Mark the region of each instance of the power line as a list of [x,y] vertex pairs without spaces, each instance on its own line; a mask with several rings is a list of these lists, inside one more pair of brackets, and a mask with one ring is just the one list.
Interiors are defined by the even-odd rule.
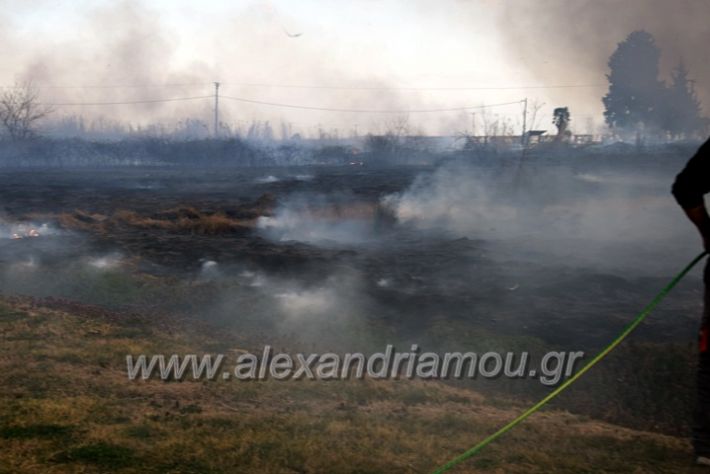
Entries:
[[[366,109],[332,108],[262,101],[259,100],[222,95],[221,98],[247,103],[276,107],[320,111],[354,113],[383,113],[387,114],[398,113],[428,113],[462,111],[519,104],[523,101],[517,101],[484,105],[445,108],[423,109]],[[50,103],[43,103],[40,105],[55,106],[94,106],[127,105],[158,103],[195,100],[215,98],[215,95],[204,95],[204,96],[152,99],[129,101],[89,102],[72,102]]]
[[[193,87],[210,85],[212,83],[165,83],[163,84],[97,84],[75,85],[64,85],[42,84],[33,84],[38,89],[115,89],[148,88],[177,87]],[[0,86],[0,89],[21,89],[26,86],[21,85],[14,85],[10,86]]]
[[214,96],[207,95],[205,96],[182,97],[176,98],[152,99],[129,101],[103,102],[77,102],[55,103],[42,103],[39,105],[54,106],[94,106],[117,105],[127,105],[140,104],[157,103],[181,101],[186,101],[211,98]]
[[550,85],[532,85],[510,86],[478,86],[470,87],[466,86],[458,87],[429,87],[379,86],[348,86],[326,85],[299,85],[279,84],[257,83],[238,83],[224,82],[221,84],[243,87],[285,88],[296,89],[314,89],[347,90],[382,91],[386,90],[401,91],[456,91],[479,90],[512,90],[545,89],[580,88],[588,88],[607,87],[609,84],[572,84]]
[[277,107],[332,112],[359,113],[374,113],[395,114],[418,113],[428,113],[445,112],[462,111],[518,104],[522,103],[522,100],[511,102],[474,106],[469,106],[446,108],[424,109],[359,109],[319,107],[293,104],[277,103],[222,95],[221,98],[247,103]]
[[[520,90],[543,89],[590,88],[608,87],[608,84],[568,84],[546,85],[518,85],[496,86],[444,86],[422,87],[394,86],[361,86],[319,85],[280,84],[258,83],[223,82],[220,84],[242,87],[278,88],[291,89],[303,89],[369,91],[469,91],[496,90]],[[36,86],[40,89],[117,89],[175,87],[187,87],[210,86],[212,82],[202,83],[176,83],[154,84],[98,84],[76,85],[66,85],[40,84]],[[5,89],[21,88],[24,86],[0,86]]]

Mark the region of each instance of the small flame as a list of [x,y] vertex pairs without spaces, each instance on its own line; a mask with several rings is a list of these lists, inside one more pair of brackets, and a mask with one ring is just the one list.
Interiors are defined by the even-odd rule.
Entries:
[[34,228],[30,228],[25,231],[16,232],[11,234],[11,239],[16,240],[27,238],[33,238],[40,237],[40,234],[38,230]]

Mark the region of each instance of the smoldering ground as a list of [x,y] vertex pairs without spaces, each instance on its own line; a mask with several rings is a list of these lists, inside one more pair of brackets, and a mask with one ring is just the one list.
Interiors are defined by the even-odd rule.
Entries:
[[[266,344],[282,352],[380,352],[386,345],[440,352],[531,351],[533,358],[551,350],[593,353],[606,345],[700,248],[699,239],[669,195],[671,181],[691,152],[681,146],[603,145],[542,144],[522,153],[477,144],[466,130],[485,128],[485,135],[510,134],[509,150],[517,150],[524,98],[529,97],[527,129],[548,128],[532,118],[540,101],[572,109],[572,132],[579,132],[586,113],[599,120],[606,58],[631,30],[649,28],[663,51],[661,76],[683,57],[705,101],[704,9],[689,2],[597,2],[591,2],[451,2],[433,9],[428,2],[304,2],[297,7],[259,2],[201,4],[131,0],[91,6],[35,0],[15,3],[0,12],[3,59],[0,87],[33,80],[42,104],[57,107],[38,129],[45,138],[4,146],[0,174],[0,300],[8,401],[1,438],[15,447],[3,457],[33,469],[45,461],[50,469],[111,468],[206,471],[227,464],[305,471],[359,464],[335,459],[355,445],[359,460],[389,454],[387,461],[363,466],[372,471],[415,469],[431,462],[432,435],[484,429],[550,390],[533,380],[465,381],[475,392],[449,390],[448,381],[345,384],[222,384],[119,380],[127,352],[258,353]],[[627,456],[610,456],[624,442],[650,467],[662,456],[688,454],[683,441],[650,443],[615,427],[597,432],[599,419],[647,430],[687,435],[702,283],[695,271],[671,294],[630,340],[580,381],[575,396],[556,400],[556,407],[595,417],[593,422],[553,412],[543,428],[584,466],[608,456],[616,467],[628,463]],[[502,464],[532,463],[533,442]],[[213,80],[222,82],[214,134],[209,126],[215,114]],[[353,114],[346,109],[397,111],[394,121],[375,113]],[[567,430],[593,429],[593,436],[561,439]],[[458,107],[458,111],[422,114],[413,111]],[[327,164],[339,166],[277,167],[273,164]],[[496,107],[486,112],[460,108],[485,104]],[[204,441],[193,449],[184,449],[188,437]],[[389,136],[360,139],[368,131]],[[374,447],[371,432],[384,441]]]
[[383,236],[385,231],[377,220],[383,217],[378,214],[380,210],[377,203],[359,201],[352,196],[344,192],[336,195],[315,195],[311,194],[291,195],[275,209],[273,216],[261,216],[257,222],[257,227],[267,238],[284,241],[293,240],[321,246],[353,245],[376,241]]
[[[191,170],[189,179],[175,169],[121,169],[106,173],[81,168],[70,173],[38,170],[0,173],[3,236],[28,227],[52,230],[34,237],[0,239],[0,286],[3,294],[51,297],[159,318],[218,328],[224,339],[219,349],[255,349],[264,344],[290,351],[380,351],[386,344],[440,351],[577,350],[594,351],[609,340],[699,248],[699,242],[670,196],[670,183],[686,157],[676,151],[667,156],[628,158],[644,160],[645,166],[623,165],[618,156],[562,159],[503,157],[478,162],[450,162],[436,167],[260,169]],[[699,275],[691,275],[664,303],[635,337],[651,347],[687,344],[694,340],[699,310]],[[495,382],[491,390],[528,393],[531,384]],[[590,391],[613,405],[608,389],[597,387]],[[636,358],[609,369],[604,376],[637,363]],[[633,357],[647,357],[643,350]]]
[[[14,185],[3,189],[13,200],[8,219],[23,225],[23,201],[34,213],[45,207],[50,224],[63,234],[4,243],[6,263],[34,265],[31,279],[17,278],[16,270],[7,270],[4,287],[8,291],[71,296],[72,272],[82,264],[82,279],[99,269],[121,289],[132,292],[139,307],[174,284],[183,296],[154,304],[239,326],[249,320],[249,327],[260,332],[259,325],[283,328],[309,321],[305,313],[314,313],[314,321],[344,322],[403,329],[408,335],[425,334],[442,320],[461,321],[494,330],[555,340],[574,334],[584,343],[602,339],[613,330],[608,314],[583,302],[603,295],[608,313],[621,316],[619,304],[632,310],[631,301],[651,295],[661,281],[698,248],[698,241],[668,193],[674,167],[657,166],[633,172],[600,164],[523,163],[516,158],[490,167],[456,162],[433,169],[345,170],[338,168],[315,168],[293,172],[235,171],[197,173],[187,186],[174,186],[183,179],[171,171],[153,171],[147,179],[138,171],[124,171],[109,183],[87,170],[59,180],[76,191],[42,205],[41,200],[52,196],[52,186],[37,173],[31,174],[32,188]],[[570,323],[562,313],[572,302],[593,325]],[[687,337],[696,315],[688,313],[682,324],[667,324],[678,338]],[[94,200],[85,200],[79,187],[91,180]],[[148,191],[135,186],[135,176],[157,185]],[[309,336],[302,339],[319,340],[317,324],[312,324]],[[618,284],[627,289],[627,294],[604,291]],[[545,293],[545,304],[528,304]],[[564,336],[548,328],[564,325]],[[292,174],[313,177],[307,180],[287,178]],[[260,177],[272,175],[280,178],[265,182]],[[137,282],[130,282],[133,273],[140,275]]]
[[383,197],[382,205],[391,210],[399,222],[408,223],[421,230],[456,237],[481,238],[493,246],[517,246],[520,256],[534,253],[550,262],[565,262],[569,265],[581,264],[598,269],[614,269],[619,272],[649,273],[672,270],[687,252],[698,244],[669,192],[674,175],[673,168],[618,169],[611,172],[603,166],[579,167],[553,165],[547,167],[537,164],[512,161],[506,169],[483,168],[463,163],[454,163],[418,177],[408,189]]

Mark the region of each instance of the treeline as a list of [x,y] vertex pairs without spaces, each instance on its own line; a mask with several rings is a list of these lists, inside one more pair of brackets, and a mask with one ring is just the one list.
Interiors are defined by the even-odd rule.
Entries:
[[136,137],[113,141],[95,141],[72,138],[35,137],[24,140],[0,140],[0,168],[48,167],[112,167],[135,166],[216,167],[262,167],[319,165],[342,166],[355,166],[432,165],[452,159],[495,165],[520,162],[545,164],[578,160],[599,162],[609,160],[621,163],[667,161],[675,157],[688,158],[700,144],[695,140],[656,144],[636,144],[618,143],[581,147],[564,146],[530,148],[523,153],[520,149],[496,146],[471,148],[463,147],[436,149],[421,138],[413,137],[394,139],[390,136],[364,137],[360,147],[349,144],[339,144],[332,141],[254,142],[233,137],[229,138],[182,140],[157,137]]
[[694,87],[694,83],[682,60],[672,71],[670,85],[659,78],[659,64],[661,52],[652,35],[645,31],[634,31],[618,45],[608,62],[609,70],[607,76],[609,83],[609,90],[602,100],[605,107],[604,117],[607,124],[612,132],[632,135],[636,134],[665,136],[672,139],[705,136],[710,128],[710,120],[702,115],[702,108]]
[[89,141],[76,138],[67,139],[36,137],[28,140],[0,140],[0,165],[4,167],[24,167],[121,166],[163,166],[167,165],[182,166],[198,164],[202,166],[254,166],[271,161],[264,151],[253,147],[238,139],[223,139],[217,140],[207,139],[180,141],[146,137],[137,139],[132,138],[109,142],[103,141]]
[[236,137],[229,138],[181,140],[158,137],[135,137],[112,141],[93,141],[76,138],[52,138],[36,136],[25,140],[0,140],[0,167],[86,167],[135,166],[198,166],[202,167],[219,166],[253,167],[258,166],[321,165],[339,165],[351,163],[354,153],[351,147],[341,146],[304,146],[287,143],[254,144]]

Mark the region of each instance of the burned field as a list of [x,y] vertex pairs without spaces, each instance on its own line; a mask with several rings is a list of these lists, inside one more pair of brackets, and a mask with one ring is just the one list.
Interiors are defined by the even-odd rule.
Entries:
[[[289,351],[381,351],[387,343],[407,349],[412,343],[433,351],[528,351],[538,356],[549,350],[579,350],[591,355],[618,333],[698,247],[669,194],[673,166],[650,166],[639,174],[601,162],[521,164],[515,161],[492,164],[451,163],[428,168],[400,167],[373,169],[366,166],[228,169],[121,168],[108,170],[25,170],[0,173],[0,288],[6,309],[44,320],[60,313],[58,335],[93,324],[109,324],[97,334],[120,332],[121,345],[100,360],[100,370],[116,375],[126,368],[121,349],[167,347],[164,340],[202,352],[258,351],[265,343]],[[628,344],[558,401],[555,407],[625,427],[685,436],[692,397],[693,345],[701,303],[699,275],[695,274],[680,286]],[[255,431],[261,416],[304,416],[316,409],[305,399],[346,400],[323,408],[322,418],[365,424],[361,409],[382,410],[385,404],[405,403],[402,416],[452,398],[457,414],[471,407],[459,397],[481,396],[502,410],[535,398],[549,390],[534,380],[479,380],[357,385],[357,381],[330,385],[323,394],[298,382],[236,388],[205,388],[203,414],[224,418],[235,406],[258,417],[245,422]],[[37,392],[8,358],[13,376],[7,396],[21,404],[67,389],[55,377]],[[124,396],[151,399],[153,416],[175,402],[157,380],[134,390],[151,392]],[[173,417],[193,415],[183,410],[201,396],[193,386],[182,393]],[[244,465],[280,473],[285,464],[263,464],[263,455],[250,453]],[[426,458],[415,456],[394,470],[426,470]],[[55,347],[52,331],[28,346]],[[686,446],[675,437],[661,443],[682,454]],[[393,466],[375,455],[373,471]],[[68,447],[55,463],[75,462]],[[286,442],[271,432],[273,449]],[[436,424],[444,413],[426,414]],[[433,453],[437,445],[423,435]],[[23,318],[2,317],[15,324]],[[289,418],[294,430],[301,423]],[[288,410],[278,403],[287,398]],[[74,365],[85,355],[74,355]]]
[[[16,274],[6,270],[3,290],[23,290],[18,277],[23,270],[34,273],[40,297],[43,283],[48,285],[46,296],[72,296],[52,293],[51,280],[60,285],[72,281],[49,277],[54,272],[65,272],[78,265],[123,273],[128,277],[176,280],[185,284],[211,286],[242,278],[290,280],[305,287],[323,287],[332,276],[357,278],[361,297],[380,309],[367,315],[415,335],[434,321],[449,319],[507,333],[536,336],[552,344],[575,342],[586,346],[605,339],[604,327],[618,318],[622,321],[677,268],[675,257],[693,253],[687,246],[694,243],[681,226],[669,234],[670,223],[678,222],[661,172],[626,183],[621,173],[619,183],[603,184],[604,178],[574,169],[550,171],[562,174],[554,183],[545,179],[546,169],[537,167],[519,181],[515,167],[500,167],[496,196],[488,190],[475,190],[481,178],[474,175],[470,190],[455,189],[461,183],[422,183],[421,178],[448,181],[450,174],[437,176],[438,170],[406,167],[372,170],[348,167],[211,171],[156,169],[138,169],[12,172],[0,174],[2,211],[2,266],[17,269]],[[657,318],[659,340],[685,339],[696,315],[693,306],[683,319]],[[656,219],[661,236],[629,221],[634,217],[644,222]],[[676,297],[665,310],[685,314],[684,298]],[[492,170],[472,168],[466,171],[488,177]],[[607,224],[606,236],[593,231],[601,223]],[[681,292],[698,289],[694,282],[681,288]],[[653,340],[654,330],[645,335]]]

